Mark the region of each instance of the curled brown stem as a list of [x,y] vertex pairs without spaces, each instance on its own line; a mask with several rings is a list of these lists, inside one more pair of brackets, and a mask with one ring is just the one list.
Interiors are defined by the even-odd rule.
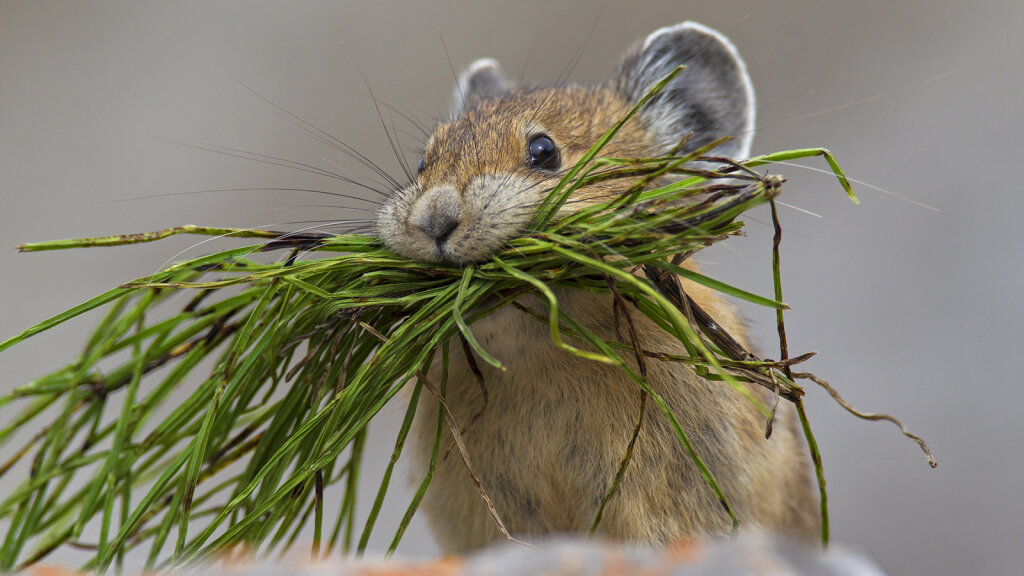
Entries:
[[938,464],[930,448],[924,439],[908,430],[906,426],[897,418],[886,413],[863,412],[856,409],[848,402],[826,381],[808,372],[793,372],[792,377],[797,378],[809,379],[821,387],[842,407],[850,413],[859,418],[871,421],[888,421],[899,427],[902,434],[916,442],[924,453],[930,467],[935,468]]

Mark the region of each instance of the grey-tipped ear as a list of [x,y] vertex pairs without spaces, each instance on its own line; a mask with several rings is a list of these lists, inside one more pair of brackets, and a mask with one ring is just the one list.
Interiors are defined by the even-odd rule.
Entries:
[[634,102],[639,99],[655,84],[680,65],[687,66],[661,93],[638,113],[654,131],[665,150],[669,149],[690,131],[695,132],[687,148],[693,149],[724,136],[734,136],[733,140],[713,150],[711,154],[743,158],[748,157],[753,136],[755,114],[754,93],[744,62],[731,42],[715,30],[694,22],[686,22],[655,31],[624,57],[618,72],[618,87]]
[[509,89],[509,84],[502,73],[497,60],[485,58],[474,62],[462,72],[454,89],[452,111],[456,116],[482,101],[498,97]]

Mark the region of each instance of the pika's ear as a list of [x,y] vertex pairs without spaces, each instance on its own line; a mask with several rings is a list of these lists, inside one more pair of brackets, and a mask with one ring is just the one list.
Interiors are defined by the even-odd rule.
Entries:
[[509,84],[503,75],[496,59],[484,58],[474,62],[462,72],[454,89],[452,111],[454,117],[482,101],[498,97],[509,89]]
[[695,22],[685,22],[655,31],[640,44],[628,52],[621,62],[617,77],[617,86],[631,102],[636,102],[654,85],[680,65],[687,66],[659,95],[638,112],[640,117],[655,134],[664,150],[670,149],[691,130],[695,133],[686,148],[694,149],[724,136],[733,136],[733,140],[713,150],[712,154],[743,158],[748,156],[753,137],[755,113],[754,93],[744,62],[731,42],[718,32]]

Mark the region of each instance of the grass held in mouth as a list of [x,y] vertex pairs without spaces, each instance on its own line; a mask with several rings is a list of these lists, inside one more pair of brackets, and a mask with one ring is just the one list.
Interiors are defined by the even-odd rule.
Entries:
[[[790,370],[811,354],[789,357],[785,339],[778,251],[781,232],[776,219],[774,295],[756,295],[679,266],[696,252],[742,231],[741,214],[778,196],[783,178],[752,171],[757,165],[823,155],[852,199],[849,183],[826,149],[807,149],[764,155],[740,162],[712,156],[715,143],[683,155],[676,150],[658,158],[604,158],[599,153],[628,115],[576,164],[550,193],[530,226],[487,260],[456,266],[399,258],[371,235],[332,235],[185,226],[150,233],[26,244],[20,250],[32,251],[142,243],[181,233],[261,239],[262,243],[198,257],[112,289],[0,344],[0,351],[85,312],[103,307],[107,311],[76,360],[1,397],[0,407],[19,408],[0,430],[5,452],[0,475],[8,473],[20,459],[31,459],[31,474],[0,502],[6,532],[0,548],[0,571],[31,565],[65,544],[93,552],[86,568],[102,572],[122,560],[129,549],[146,548],[149,568],[178,565],[241,546],[266,553],[288,548],[311,521],[313,556],[332,550],[363,552],[376,523],[422,393],[445,398],[445,369],[436,383],[425,375],[432,364],[447,366],[450,342],[458,342],[480,361],[502,369],[502,362],[473,337],[474,322],[507,306],[514,307],[548,326],[552,340],[567,352],[620,367],[671,422],[681,444],[736,526],[742,521],[668,406],[646,383],[643,367],[646,361],[685,362],[703,376],[746,393],[764,416],[767,435],[775,412],[748,394],[747,383],[764,386],[797,406],[819,481],[824,541],[829,537],[822,463],[802,403],[801,377],[829,386],[813,375]],[[623,342],[601,339],[560,309],[555,288],[613,294],[617,310],[644,314],[685,346],[685,356],[644,349],[633,336]],[[777,311],[780,359],[762,359],[745,350],[688,297],[678,277]],[[357,525],[354,505],[368,422],[405,386],[413,396],[366,523]],[[459,429],[441,401],[432,463],[393,534],[394,551],[430,482],[444,429],[450,429],[472,476],[471,457],[459,441]],[[573,192],[610,178],[629,182],[627,192],[570,214],[561,209]],[[632,441],[622,460],[604,503],[612,499],[631,457]],[[518,306],[518,298],[536,294],[546,314]],[[326,491],[342,493],[339,510],[324,511]],[[498,526],[502,520],[478,481],[474,482]],[[170,393],[187,388],[186,400],[169,408]],[[168,313],[173,297],[186,292],[185,304]],[[275,262],[256,256],[269,251],[285,255]]]

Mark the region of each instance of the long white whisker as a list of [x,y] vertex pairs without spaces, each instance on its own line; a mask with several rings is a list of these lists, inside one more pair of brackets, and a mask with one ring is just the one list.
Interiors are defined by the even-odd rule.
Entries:
[[862,105],[868,103],[886,98],[950,77],[957,73],[950,71],[889,92],[834,106],[829,108],[793,118],[771,125],[756,127],[757,130],[775,127],[787,123],[800,121],[820,116],[848,108]]
[[213,236],[197,242],[190,246],[178,252],[165,261],[157,270],[154,274],[165,269],[174,261],[186,253],[206,243],[220,239],[229,237],[241,232],[263,230],[276,224],[270,223],[262,226],[251,227],[239,229],[231,232],[219,235]]
[[785,207],[792,209],[797,211],[820,219],[824,217],[816,213],[778,200],[775,200],[776,204]]
[[[942,211],[940,209],[916,200],[885,189],[858,179],[847,177],[848,181],[879,192],[937,213]],[[800,168],[819,173],[834,176],[833,171],[790,162],[779,161],[772,164],[776,164]]]

